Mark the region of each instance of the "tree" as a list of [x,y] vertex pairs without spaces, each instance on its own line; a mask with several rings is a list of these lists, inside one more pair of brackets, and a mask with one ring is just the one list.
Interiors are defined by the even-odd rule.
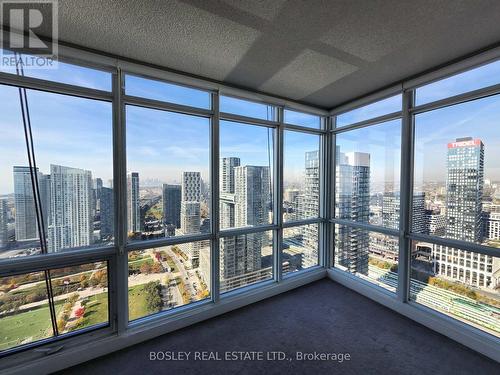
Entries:
[[65,331],[64,330],[64,329],[66,325],[66,320],[62,319],[58,319],[57,322],[57,327],[59,332]]
[[149,274],[151,271],[151,264],[150,266],[149,262],[145,262],[141,265],[140,269],[140,273]]
[[159,273],[163,272],[163,269],[160,263],[156,262],[155,262],[151,268],[151,272],[154,273]]
[[153,281],[146,284],[144,288],[146,295],[145,300],[146,298],[146,306],[149,312],[156,312],[160,311],[162,306],[161,291],[161,284],[157,281]]
[[85,308],[82,307],[78,308],[75,312],[75,316],[78,318],[83,317],[83,316],[85,313]]

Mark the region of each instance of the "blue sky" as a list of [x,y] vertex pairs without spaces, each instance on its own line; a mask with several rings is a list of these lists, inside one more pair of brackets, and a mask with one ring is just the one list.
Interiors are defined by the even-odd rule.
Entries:
[[416,146],[415,151],[415,184],[424,181],[436,180],[445,181],[446,169],[447,142],[452,142],[457,138],[469,137],[479,138],[484,142],[485,177],[500,182],[500,96],[493,96],[421,114],[416,116],[415,125]]
[[[35,145],[37,164],[43,173],[49,173],[51,163],[91,170],[94,177],[101,177],[106,185],[112,177],[112,115],[109,103],[29,90],[28,94]],[[139,172],[141,179],[156,179],[170,183],[180,183],[182,171],[200,171],[204,180],[208,182],[210,121],[206,118],[129,106],[126,111],[127,121],[127,171]],[[12,165],[28,165],[26,154],[23,128],[17,89],[0,85],[0,107],[2,115],[0,122],[0,142],[4,161],[0,166],[1,179],[0,194],[12,193]],[[239,156],[243,165],[268,165],[268,128],[222,121],[220,133],[221,156]],[[132,76],[126,76],[126,94],[205,108],[210,108],[210,96],[208,92]],[[61,63],[57,70],[27,70],[25,75],[103,90],[111,90],[111,74]],[[317,142],[301,143],[312,137],[299,133],[286,138],[287,145],[294,150],[287,153],[287,167],[284,176],[290,176],[290,180],[301,181],[304,170],[304,153],[317,148]],[[270,106],[229,97],[221,97],[221,110],[264,119],[271,119],[274,113]],[[317,117],[289,111],[288,120],[293,123],[315,126]]]
[[[50,173],[50,164],[55,164],[91,170],[94,177],[101,177],[105,182],[112,177],[112,119],[111,104],[92,100],[76,98],[63,95],[44,93],[28,89],[27,93],[30,111],[37,165],[42,173]],[[12,174],[12,165],[28,165],[25,141],[17,87],[0,86],[0,153],[1,157],[0,172],[0,194],[13,193]]]
[[346,126],[347,125],[383,115],[394,112],[401,111],[402,105],[402,98],[401,94],[399,94],[353,110],[339,115],[337,116],[336,125],[338,127]]
[[388,122],[339,134],[337,136],[337,145],[342,153],[355,152],[361,152],[370,154],[370,184],[373,191],[383,191],[381,184],[382,182],[391,183],[395,186],[399,185],[400,176],[401,130],[401,120],[396,120]]
[[[50,164],[58,164],[91,170],[94,177],[101,177],[105,183],[112,178],[112,115],[110,103],[28,90],[37,162],[42,172],[48,173]],[[127,107],[127,151],[128,171],[137,171],[143,179],[151,178],[173,183],[180,181],[181,171],[194,170],[202,172],[204,179],[208,181],[210,121],[205,118],[134,107]],[[417,183],[423,180],[445,180],[446,144],[458,137],[470,136],[482,139],[485,145],[485,177],[500,181],[500,97],[495,96],[418,115],[416,119],[416,157],[415,174]],[[341,134],[336,138],[343,152],[353,151],[370,152],[373,184],[391,179],[399,181],[399,122],[383,124]],[[0,85],[0,156],[0,194],[12,192],[12,165],[27,165],[25,146],[17,88]],[[243,164],[267,165],[267,128],[223,122],[221,126],[221,156],[240,156]],[[419,102],[433,100],[496,83],[500,74],[500,63],[497,62],[418,89]],[[127,78],[127,93],[209,109],[209,96],[207,92],[131,76]],[[319,149],[319,136],[287,131],[285,135],[285,149],[284,172],[286,185],[302,181],[304,172],[304,153]],[[60,63],[58,70],[29,70],[26,75],[105,90],[111,89],[111,74]],[[267,105],[221,97],[221,110],[261,118],[268,118],[272,113]],[[345,123],[397,110],[401,100],[399,95],[346,115]],[[287,122],[316,127],[317,117],[287,111]]]

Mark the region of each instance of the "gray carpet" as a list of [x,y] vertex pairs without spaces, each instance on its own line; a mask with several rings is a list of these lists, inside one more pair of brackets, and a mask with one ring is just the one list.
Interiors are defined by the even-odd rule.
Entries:
[[[247,374],[451,374],[500,374],[499,364],[372,301],[344,287],[325,279],[278,296],[134,346],[69,369],[64,374],[133,374],[226,374],[230,373]],[[180,351],[191,352],[191,360],[195,351],[217,351],[223,356],[226,351],[276,351],[287,352],[287,361],[149,361],[150,351]],[[296,361],[295,352],[314,352],[349,353],[351,358],[342,362],[330,360]]]

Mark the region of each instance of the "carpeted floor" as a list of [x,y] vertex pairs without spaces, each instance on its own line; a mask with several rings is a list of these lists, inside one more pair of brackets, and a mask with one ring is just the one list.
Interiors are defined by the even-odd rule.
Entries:
[[[64,374],[104,374],[108,375],[169,374],[321,374],[471,374],[477,375],[500,374],[499,364],[372,301],[352,291],[329,280],[325,279],[292,291],[163,336],[66,370]],[[286,353],[285,361],[257,360],[245,360],[229,361],[223,358],[228,351],[262,351],[265,360],[268,352],[277,351]],[[324,353],[348,353],[351,359],[341,362],[339,356],[324,360],[301,361],[296,359],[296,352]],[[150,352],[190,352],[189,360],[166,360],[150,361]],[[216,352],[224,360],[194,360],[195,352]]]

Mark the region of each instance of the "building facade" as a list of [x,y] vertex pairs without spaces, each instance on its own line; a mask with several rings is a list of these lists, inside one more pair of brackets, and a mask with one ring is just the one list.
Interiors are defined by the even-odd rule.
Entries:
[[[469,138],[459,138],[448,144],[446,194],[446,223],[445,236],[451,238],[463,241],[478,243],[482,243],[482,204],[484,180],[484,146],[482,140]],[[496,271],[494,267],[494,258],[490,256],[462,250],[446,246],[434,245],[432,255],[435,274],[449,279],[480,288],[495,287],[492,276]]]
[[7,199],[1,198],[0,199],[0,248],[3,248],[7,246],[8,242],[8,209],[7,205],[8,205]]
[[100,231],[101,239],[106,240],[114,236],[114,203],[113,190],[112,188],[102,187],[100,191]]
[[[302,210],[303,214],[302,218],[313,218],[319,216],[320,182],[320,169],[319,150],[308,152],[305,153],[305,174],[304,195],[302,203]],[[319,259],[318,248],[319,230],[319,226],[315,224],[316,225],[307,225],[303,226],[303,245],[304,249],[303,258],[303,268],[307,268],[313,266],[318,265]]]
[[92,176],[90,171],[74,168],[56,165],[51,165],[51,203],[48,230],[48,244],[49,252],[56,252],[62,249],[68,248],[88,246],[93,242],[93,229],[92,206],[93,202],[92,193]]
[[172,225],[176,228],[180,228],[181,197],[182,193],[182,189],[181,185],[163,184],[162,188],[163,208],[163,225]]
[[140,202],[139,189],[139,173],[133,172],[127,175],[127,213],[128,233],[134,233],[141,232],[142,228],[141,227]]
[[[369,223],[370,187],[370,154],[357,152],[344,153],[340,152],[340,147],[337,147],[336,152],[336,198],[336,217],[348,220],[365,223]],[[350,273],[358,273],[366,275],[368,271],[369,249],[369,232],[359,228],[337,225],[335,227],[335,263],[347,269]]]

